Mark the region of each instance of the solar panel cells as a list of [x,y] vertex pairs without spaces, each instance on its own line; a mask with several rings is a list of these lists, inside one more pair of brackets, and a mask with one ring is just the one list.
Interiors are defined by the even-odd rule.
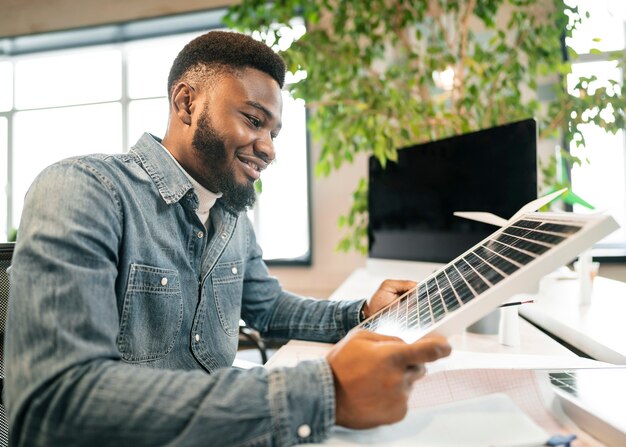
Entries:
[[[606,224],[603,236],[617,227],[612,218],[599,216],[596,220],[567,214],[549,217],[544,217],[542,213],[533,213],[519,219],[498,231],[428,277],[415,289],[408,292],[382,311],[361,324],[362,328],[378,332],[400,334],[406,331],[416,331],[423,335],[447,317],[453,316],[517,272],[525,269],[535,261],[547,257],[555,247],[561,246],[587,226],[592,227],[596,221],[601,219],[613,221]],[[587,246],[600,238],[596,237]],[[501,302],[508,297],[502,297]]]

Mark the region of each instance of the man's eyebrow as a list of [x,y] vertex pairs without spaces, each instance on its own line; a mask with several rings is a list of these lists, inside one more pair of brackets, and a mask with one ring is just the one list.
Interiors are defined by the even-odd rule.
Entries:
[[[272,113],[265,107],[261,104],[255,101],[246,101],[246,105],[247,104],[261,111],[266,115],[269,120],[272,120],[274,117]],[[279,122],[277,128],[282,128],[282,123]]]

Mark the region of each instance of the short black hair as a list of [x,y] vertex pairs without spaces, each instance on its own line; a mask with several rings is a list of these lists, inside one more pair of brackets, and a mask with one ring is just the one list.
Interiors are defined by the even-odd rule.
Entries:
[[207,69],[218,72],[253,68],[266,73],[275,79],[281,88],[283,88],[286,68],[283,59],[267,45],[244,34],[226,31],[210,31],[190,41],[180,52],[175,59],[171,68],[168,79],[168,95],[171,96],[173,87],[190,71]]

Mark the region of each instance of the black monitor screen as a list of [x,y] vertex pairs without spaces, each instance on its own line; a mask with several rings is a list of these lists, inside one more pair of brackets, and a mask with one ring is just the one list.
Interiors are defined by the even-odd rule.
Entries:
[[454,216],[454,211],[477,211],[490,212],[506,219],[510,218],[520,207],[537,197],[537,133],[535,119],[530,119],[400,149],[397,163],[389,161],[384,169],[375,157],[369,157],[369,257],[378,258],[432,262],[449,262],[494,231],[496,227]]

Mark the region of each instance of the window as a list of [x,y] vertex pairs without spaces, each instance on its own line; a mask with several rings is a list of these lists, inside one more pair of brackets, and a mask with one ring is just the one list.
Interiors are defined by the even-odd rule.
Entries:
[[[8,184],[8,163],[2,163],[0,166],[0,210],[8,210],[8,204],[7,197],[9,193]],[[8,160],[8,121],[6,117],[0,115],[0,160]],[[7,219],[0,219],[0,234],[4,235],[8,235]]]
[[[615,134],[608,133],[592,124],[585,127],[584,134],[586,148],[582,150],[572,144],[570,148],[572,154],[584,159],[588,159],[589,163],[574,167],[571,172],[572,187],[575,192],[595,207],[595,211],[608,211],[622,227],[594,247],[594,255],[621,258],[626,257],[626,138],[623,130]],[[588,12],[590,16],[567,43],[579,54],[572,66],[572,72],[567,81],[571,89],[580,77],[597,76],[596,86],[609,86],[609,79],[623,84],[624,74],[614,61],[610,61],[610,52],[623,51],[626,47],[626,8],[622,0],[598,0],[594,2],[567,0],[567,4],[578,7],[582,17]],[[577,204],[573,211],[580,212],[590,212]]]
[[[39,36],[5,39],[1,47],[13,49],[12,54],[0,58],[0,157],[2,161],[0,207],[3,216],[0,223],[1,240],[5,240],[12,227],[18,227],[25,193],[37,174],[48,165],[70,156],[92,153],[117,153],[127,151],[145,131],[162,137],[166,128],[168,115],[167,78],[172,61],[187,42],[208,30],[207,23],[217,26],[222,15],[211,11],[187,15],[187,20],[180,16],[98,28]],[[303,102],[294,100],[284,92],[283,129],[276,141],[277,160],[264,173],[262,179],[263,190],[254,209],[250,211],[265,258],[270,263],[310,263],[310,218],[306,116]],[[171,34],[155,36],[155,29],[161,34],[163,29],[174,30]]]

